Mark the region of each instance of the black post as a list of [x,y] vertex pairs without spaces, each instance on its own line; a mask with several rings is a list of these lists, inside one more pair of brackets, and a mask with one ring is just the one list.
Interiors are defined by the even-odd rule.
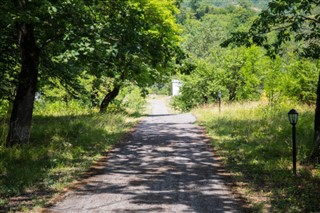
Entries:
[[298,121],[298,117],[299,113],[294,109],[291,109],[288,113],[288,115],[289,121],[292,126],[292,140],[293,144],[292,147],[293,165],[293,171],[295,178],[296,176],[296,153],[297,155],[296,146],[296,125]]
[[219,113],[221,113],[221,94],[222,96],[221,91],[219,91],[218,94],[219,108]]
[[297,155],[296,146],[296,126],[294,125],[292,125],[292,133],[293,147],[292,151],[293,159],[293,171],[295,177],[296,175],[296,153]]

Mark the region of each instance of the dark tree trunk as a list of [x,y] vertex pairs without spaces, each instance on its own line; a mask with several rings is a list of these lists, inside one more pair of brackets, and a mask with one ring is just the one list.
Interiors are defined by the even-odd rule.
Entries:
[[237,87],[235,84],[235,86],[230,88],[229,91],[229,101],[235,101],[236,97],[236,93]]
[[314,129],[314,144],[310,160],[313,161],[319,161],[320,153],[319,147],[320,145],[320,76],[319,74],[317,89],[316,109],[315,112]]
[[98,91],[93,91],[90,97],[91,101],[91,106],[94,107],[98,107],[99,106]]
[[[9,126],[8,137],[7,135],[6,145],[11,146],[17,144],[22,144],[27,143],[29,139],[32,117],[37,80],[38,73],[39,55],[39,49],[37,48],[34,33],[34,29],[33,25],[28,24],[24,23],[17,23],[17,28],[19,37],[19,41],[21,58],[21,70],[19,76],[19,81],[15,98],[13,104]],[[25,1],[15,1],[16,6],[20,9],[25,6]]]
[[116,97],[119,93],[120,89],[120,86],[118,85],[114,87],[114,89],[105,96],[100,106],[100,113],[105,113],[110,102],[116,98]]

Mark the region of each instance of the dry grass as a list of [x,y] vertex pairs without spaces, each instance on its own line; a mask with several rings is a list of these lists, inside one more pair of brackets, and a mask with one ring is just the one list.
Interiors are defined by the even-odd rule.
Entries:
[[245,196],[251,204],[251,208],[257,212],[264,212],[268,211],[277,212],[313,212],[320,211],[320,205],[318,201],[320,197],[319,193],[313,193],[319,191],[320,181],[319,171],[316,169],[311,169],[305,163],[312,147],[312,143],[314,108],[307,106],[294,106],[300,114],[297,129],[298,153],[298,178],[294,178],[292,174],[291,127],[287,118],[287,112],[293,107],[288,104],[283,104],[272,107],[256,102],[245,103],[223,104],[219,113],[218,105],[209,105],[197,108],[192,111],[196,116],[200,125],[205,126],[212,140],[212,144],[222,158],[227,167],[233,174],[237,187],[238,192]]

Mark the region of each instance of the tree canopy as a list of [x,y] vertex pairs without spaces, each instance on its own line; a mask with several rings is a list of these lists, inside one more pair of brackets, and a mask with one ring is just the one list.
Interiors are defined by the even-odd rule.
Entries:
[[[63,1],[29,1],[13,0],[1,3],[0,7],[2,20],[0,34],[1,38],[0,45],[1,51],[6,53],[0,62],[1,76],[1,100],[13,101],[12,113],[9,132],[7,141],[8,145],[28,142],[35,92],[50,87],[54,87],[57,83],[74,97],[81,98],[93,97],[96,89],[101,89],[101,83],[107,84],[104,92],[107,96],[113,89],[122,85],[125,80],[129,80],[133,83],[143,86],[168,73],[171,62],[180,51],[178,46],[179,40],[179,29],[174,16],[178,11],[179,1],[167,0],[161,2],[152,0],[104,1],[77,1],[73,0]],[[92,84],[92,88],[87,88],[86,83]],[[45,90],[42,95],[47,95]]]
[[[272,105],[284,99],[289,98],[303,103],[312,104],[316,103],[315,128],[315,146],[312,157],[319,156],[320,115],[319,82],[317,90],[317,80],[319,76],[319,10],[319,1],[304,1],[298,0],[292,1],[274,0],[266,2],[267,6],[256,7],[257,5],[248,4],[244,1],[237,1],[228,5],[218,5],[210,1],[193,1],[186,5],[185,13],[178,19],[186,28],[184,36],[186,40],[182,45],[196,66],[190,77],[182,76],[186,87],[182,89],[182,95],[177,98],[177,105],[187,109],[201,103],[206,103],[216,99],[218,91],[222,91],[224,98],[230,101],[235,100],[256,100],[266,96]],[[195,97],[191,94],[197,94],[194,100],[185,100],[189,97]]]

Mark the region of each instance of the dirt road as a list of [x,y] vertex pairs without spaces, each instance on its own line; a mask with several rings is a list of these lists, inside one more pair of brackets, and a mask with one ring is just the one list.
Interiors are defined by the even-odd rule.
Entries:
[[90,178],[85,185],[74,191],[70,191],[62,201],[51,208],[49,212],[201,212],[205,213],[212,212],[239,212],[236,202],[231,193],[224,183],[224,179],[217,174],[219,167],[205,141],[200,129],[194,125],[195,119],[191,114],[169,114],[165,105],[161,100],[151,100],[150,105],[153,112],[138,125],[136,130],[128,139],[112,152],[101,174]]

